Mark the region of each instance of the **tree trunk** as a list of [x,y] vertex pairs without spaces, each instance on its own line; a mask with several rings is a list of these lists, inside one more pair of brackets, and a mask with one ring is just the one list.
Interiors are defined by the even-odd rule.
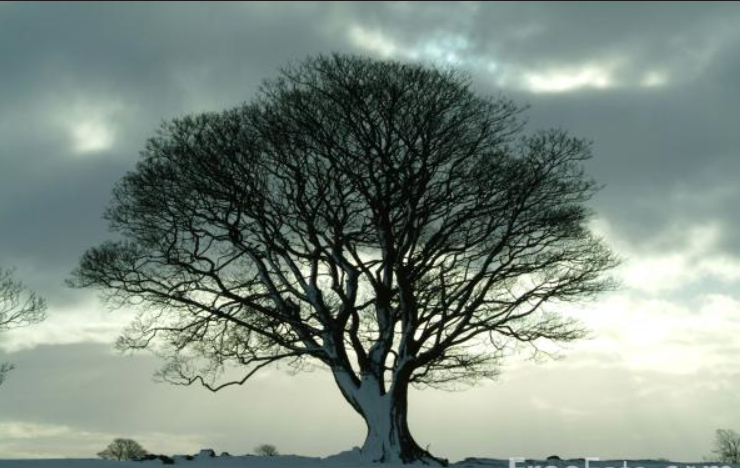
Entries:
[[395,381],[388,392],[383,393],[380,384],[375,378],[366,377],[357,385],[343,374],[335,372],[334,376],[345,398],[363,418],[367,427],[367,434],[361,450],[363,456],[374,462],[389,463],[396,462],[409,463],[418,462],[446,466],[446,460],[436,458],[417,444],[410,432],[407,419],[408,409],[408,381]]

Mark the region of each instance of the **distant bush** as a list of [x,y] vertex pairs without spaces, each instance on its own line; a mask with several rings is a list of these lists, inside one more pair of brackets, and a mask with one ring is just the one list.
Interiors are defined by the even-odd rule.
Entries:
[[269,457],[280,455],[277,449],[274,445],[268,444],[264,444],[257,446],[254,450],[256,455],[261,456],[271,456]]
[[120,438],[114,440],[106,449],[98,453],[97,455],[104,460],[127,461],[134,461],[142,459],[147,456],[147,451],[137,442],[131,439],[126,439]]
[[561,458],[557,455],[552,455],[547,457],[547,460],[561,460]]

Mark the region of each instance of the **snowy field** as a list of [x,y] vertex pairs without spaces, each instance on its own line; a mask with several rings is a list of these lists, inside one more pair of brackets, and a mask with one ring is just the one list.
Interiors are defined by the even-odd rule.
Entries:
[[[198,468],[333,468],[374,467],[379,468],[402,465],[375,464],[359,458],[357,452],[351,451],[324,458],[305,457],[288,455],[270,457],[252,456],[216,456],[198,455],[191,457],[173,455],[172,460],[176,466]],[[164,466],[160,460],[137,462],[127,462],[105,461],[98,459],[24,459],[22,460],[0,460],[0,468],[86,468],[144,467]],[[589,468],[722,468],[723,464],[708,462],[678,462],[658,460],[602,460],[589,462]],[[584,459],[560,460],[527,460],[516,462],[516,468],[587,468]],[[458,468],[509,468],[513,465],[509,459],[469,458],[449,465]],[[731,465],[732,468],[740,468],[740,465]]]

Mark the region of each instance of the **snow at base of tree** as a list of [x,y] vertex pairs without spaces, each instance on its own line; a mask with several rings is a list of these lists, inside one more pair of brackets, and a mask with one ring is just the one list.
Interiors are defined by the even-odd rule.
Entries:
[[[175,466],[198,468],[346,468],[365,467],[386,468],[408,466],[400,464],[380,464],[367,460],[356,447],[355,449],[324,458],[308,457],[293,455],[263,456],[211,456],[204,451],[193,457],[182,455],[171,456]],[[130,461],[111,461],[96,459],[22,459],[20,460],[0,460],[0,468],[135,468],[151,468],[164,465],[160,460],[138,462]],[[626,468],[642,468],[721,468],[725,466],[740,468],[740,465],[725,465],[715,462],[678,462],[659,460],[606,460],[590,463],[590,468]],[[527,459],[516,464],[517,468],[566,468],[570,467],[585,468],[584,459],[542,460]],[[478,458],[471,457],[449,465],[456,468],[510,468],[510,459]],[[417,463],[418,466],[430,466]]]

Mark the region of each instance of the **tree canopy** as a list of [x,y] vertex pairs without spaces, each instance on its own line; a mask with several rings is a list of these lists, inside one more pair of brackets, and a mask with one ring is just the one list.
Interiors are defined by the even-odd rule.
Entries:
[[132,439],[118,438],[110,443],[106,449],[98,453],[99,457],[105,460],[124,461],[135,461],[143,459],[147,454],[147,452],[139,443]]
[[[266,365],[282,361],[298,368],[313,361],[332,371],[343,396],[366,420],[369,432],[363,450],[375,459],[412,461],[429,455],[411,439],[406,422],[407,386],[441,386],[495,376],[502,351],[511,343],[575,340],[583,335],[582,327],[550,307],[586,300],[614,285],[604,273],[616,264],[616,258],[587,225],[592,212],[586,204],[600,186],[584,173],[583,162],[591,156],[589,143],[559,130],[525,131],[520,107],[504,97],[475,94],[468,76],[455,70],[341,55],[313,57],[283,69],[278,77],[264,82],[255,100],[225,111],[186,116],[165,123],[147,143],[138,166],[119,182],[105,216],[120,238],[86,251],[71,281],[74,286],[100,288],[116,305],[138,305],[143,312],[118,343],[125,349],[155,348],[168,359],[161,377],[185,385],[199,382],[213,390],[244,381]],[[223,381],[225,367],[244,368],[243,377]]]

